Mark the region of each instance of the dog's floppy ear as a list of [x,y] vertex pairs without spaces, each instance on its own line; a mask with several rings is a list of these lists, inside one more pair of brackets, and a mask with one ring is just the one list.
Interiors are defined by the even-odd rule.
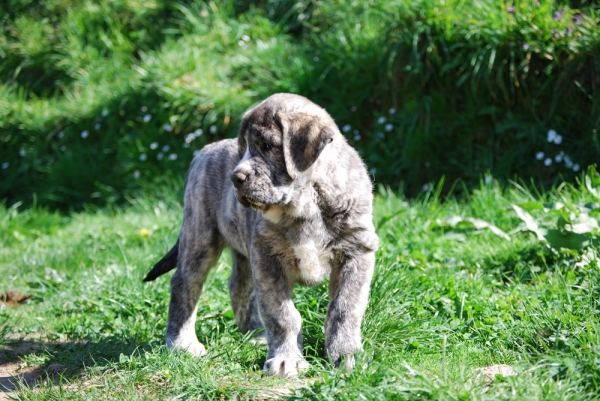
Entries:
[[283,151],[287,172],[293,180],[313,165],[327,144],[333,140],[335,133],[335,128],[332,128],[333,122],[324,121],[320,116],[301,112],[295,113],[279,113],[274,117],[279,124],[282,131],[283,138]]

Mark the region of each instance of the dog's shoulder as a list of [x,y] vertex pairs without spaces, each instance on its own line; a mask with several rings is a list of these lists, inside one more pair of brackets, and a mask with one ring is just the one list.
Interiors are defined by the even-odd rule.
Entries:
[[237,141],[233,139],[226,139],[205,145],[193,160],[188,171],[186,179],[185,200],[190,203],[201,200],[206,204],[213,202],[220,202],[222,198],[227,186],[231,186],[229,177],[239,158]]

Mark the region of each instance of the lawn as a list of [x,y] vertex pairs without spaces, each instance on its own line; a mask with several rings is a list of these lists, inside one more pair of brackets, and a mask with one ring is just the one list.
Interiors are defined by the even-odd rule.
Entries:
[[[489,399],[582,400],[600,398],[600,261],[599,251],[600,177],[592,166],[600,153],[600,6],[592,0],[526,0],[510,2],[447,0],[251,0],[203,1],[191,0],[9,0],[0,4],[0,384],[2,399],[327,399]],[[303,94],[328,110],[351,145],[363,156],[376,187],[374,222],[381,240],[369,306],[363,324],[364,349],[352,374],[333,369],[325,353],[323,326],[328,301],[327,282],[312,288],[296,287],[294,301],[303,318],[304,354],[312,367],[298,378],[286,380],[261,374],[267,351],[237,331],[226,288],[231,260],[227,250],[211,274],[198,308],[197,335],[209,351],[201,360],[167,350],[164,344],[171,273],[145,285],[141,279],[175,242],[181,222],[183,181],[189,161],[204,144],[236,135],[243,111],[276,91]]]
[[[131,198],[127,206],[98,209],[63,215],[36,208],[0,208],[0,292],[14,289],[33,296],[20,306],[0,307],[0,366],[32,384],[18,386],[8,394],[18,399],[298,399],[444,399],[529,399],[536,400],[597,399],[600,392],[600,267],[598,251],[599,178],[591,168],[578,185],[565,184],[543,193],[521,182],[502,187],[491,177],[483,178],[479,187],[462,197],[440,197],[441,183],[411,200],[380,186],[376,192],[374,220],[381,240],[369,306],[363,323],[364,348],[354,372],[348,375],[331,367],[324,350],[323,322],[328,300],[327,283],[311,288],[296,287],[294,301],[303,318],[304,353],[312,368],[295,380],[262,376],[261,371],[267,349],[255,346],[236,330],[227,290],[230,259],[227,250],[211,274],[198,307],[197,334],[208,350],[208,355],[198,360],[184,353],[169,353],[164,344],[170,284],[166,276],[148,285],[141,282],[145,274],[176,240],[182,212],[180,182],[141,198]],[[508,364],[500,374],[488,373],[482,368]],[[582,234],[574,233],[582,222],[588,223]],[[512,205],[520,205],[520,217]]]

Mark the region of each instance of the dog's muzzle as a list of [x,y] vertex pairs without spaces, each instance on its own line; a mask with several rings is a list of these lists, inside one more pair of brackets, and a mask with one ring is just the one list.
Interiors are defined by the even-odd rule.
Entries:
[[240,171],[234,171],[231,176],[231,179],[233,183],[236,190],[239,190],[246,181],[248,177],[247,174],[244,173]]
[[234,171],[230,177],[236,190],[236,197],[238,201],[245,207],[251,207],[256,210],[261,210],[267,206],[263,203],[241,194],[242,192],[242,188],[246,183],[248,179],[248,175],[241,171]]

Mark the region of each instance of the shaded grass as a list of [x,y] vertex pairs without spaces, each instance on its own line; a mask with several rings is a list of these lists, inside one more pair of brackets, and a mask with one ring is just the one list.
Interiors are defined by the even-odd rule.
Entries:
[[[91,210],[66,217],[38,209],[0,211],[0,234],[7,245],[0,250],[1,291],[14,288],[37,296],[21,308],[0,310],[13,323],[3,330],[11,342],[29,333],[48,348],[18,357],[24,366],[47,366],[58,363],[66,367],[60,383],[18,393],[24,399],[126,398],[131,399],[184,397],[262,399],[266,392],[289,389],[295,399],[435,399],[595,399],[600,387],[598,371],[600,275],[597,250],[589,250],[582,254],[554,251],[519,229],[521,223],[509,205],[532,199],[588,202],[590,195],[569,185],[541,195],[515,186],[504,190],[494,182],[482,185],[461,202],[453,198],[442,200],[435,190],[412,201],[381,188],[375,202],[375,217],[381,242],[368,310],[363,325],[364,351],[359,355],[356,372],[347,375],[332,369],[324,350],[323,322],[327,304],[327,282],[312,288],[296,287],[293,299],[303,318],[304,352],[312,367],[298,382],[264,377],[260,373],[267,349],[254,347],[236,329],[227,291],[230,256],[225,253],[211,274],[199,303],[197,333],[209,352],[205,358],[195,359],[183,353],[168,353],[163,345],[169,295],[167,278],[145,285],[140,280],[176,239],[182,212],[177,189],[164,191],[164,197],[134,198],[128,208]],[[482,218],[511,234],[510,242],[488,232],[439,228],[431,222],[452,215]],[[511,364],[519,374],[513,377],[477,380],[477,368],[494,364]],[[142,227],[150,231],[148,237],[139,232]]]

